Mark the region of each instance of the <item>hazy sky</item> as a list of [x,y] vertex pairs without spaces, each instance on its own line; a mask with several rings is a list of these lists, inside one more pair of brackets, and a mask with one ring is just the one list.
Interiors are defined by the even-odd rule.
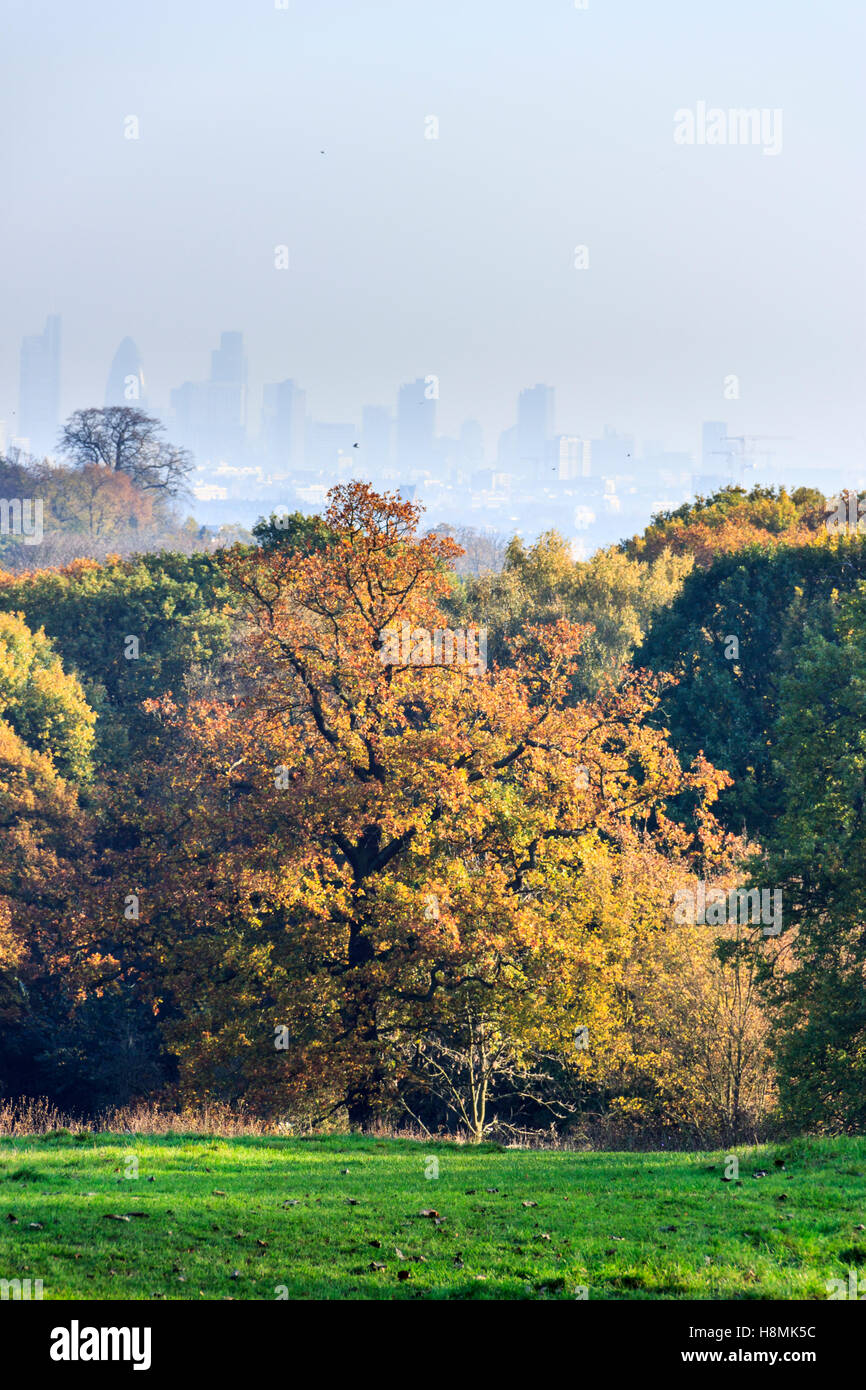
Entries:
[[[440,379],[440,430],[454,433],[469,414],[481,419],[492,446],[522,387],[542,380],[557,387],[557,428],[592,435],[606,423],[692,450],[703,418],[726,418],[733,433],[792,435],[791,461],[863,467],[864,455],[864,2],[853,0],[592,0],[584,11],[569,0],[289,0],[285,10],[268,0],[4,0],[0,22],[0,186],[3,190],[0,415],[14,435],[20,339],[53,312],[63,315],[63,411],[102,401],[111,356],[127,333],[141,348],[149,396],[163,408],[173,385],[204,377],[221,329],[245,331],[254,400],[263,381],[295,377],[317,419],[358,420],[363,403],[392,403],[400,381],[435,373]],[[674,112],[709,106],[782,109],[782,150],[674,143]],[[274,246],[290,247],[290,270],[274,269]],[[740,400],[724,400],[724,380],[739,376]],[[589,247],[589,269],[573,267],[577,244]],[[124,121],[138,117],[140,139],[124,139]],[[430,115],[439,118],[439,140],[424,138]]]

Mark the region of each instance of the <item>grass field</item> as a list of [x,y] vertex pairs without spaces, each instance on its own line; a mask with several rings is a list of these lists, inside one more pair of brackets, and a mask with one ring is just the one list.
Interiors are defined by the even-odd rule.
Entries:
[[62,1134],[0,1139],[0,1279],[43,1279],[44,1299],[419,1299],[569,1298],[610,1299],[827,1299],[825,1282],[866,1266],[866,1139],[804,1140],[773,1148],[738,1149],[740,1183],[723,1181],[724,1154],[588,1153],[518,1150],[349,1136],[315,1139],[164,1135]]

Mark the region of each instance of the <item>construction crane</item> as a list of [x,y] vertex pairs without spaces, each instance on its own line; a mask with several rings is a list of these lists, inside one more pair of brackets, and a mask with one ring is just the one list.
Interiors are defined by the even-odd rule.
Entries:
[[[730,471],[732,481],[742,481],[742,475],[747,468],[755,469],[758,458],[771,458],[776,451],[768,449],[757,449],[753,447],[758,441],[772,440],[776,441],[789,440],[791,436],[748,435],[746,436],[727,436],[721,442],[728,445],[740,447],[714,450],[714,454],[721,455],[728,459],[731,464]],[[733,464],[734,459],[738,460],[741,478],[734,480],[733,475],[734,471]]]

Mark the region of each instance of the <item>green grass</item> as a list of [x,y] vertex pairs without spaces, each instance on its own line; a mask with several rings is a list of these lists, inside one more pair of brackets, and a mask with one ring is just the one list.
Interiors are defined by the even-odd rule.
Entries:
[[[283,1285],[292,1299],[455,1299],[574,1298],[584,1285],[590,1299],[827,1299],[826,1280],[845,1277],[851,1267],[866,1271],[866,1185],[866,1139],[800,1140],[779,1147],[739,1148],[740,1184],[722,1181],[723,1153],[584,1153],[514,1150],[350,1136],[321,1139],[185,1136],[59,1135],[0,1139],[0,1278],[43,1279],[45,1299],[275,1299]],[[138,1178],[124,1177],[132,1155],[138,1159]],[[419,1215],[425,1208],[437,1210],[443,1222]],[[427,1177],[436,1158],[440,1176]]]

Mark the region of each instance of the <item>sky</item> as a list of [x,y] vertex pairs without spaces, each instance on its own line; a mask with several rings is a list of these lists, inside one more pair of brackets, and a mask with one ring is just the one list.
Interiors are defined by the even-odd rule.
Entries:
[[[566,0],[287,0],[154,0],[132,6],[112,0],[4,0],[0,31],[0,255],[0,418],[14,435],[20,337],[41,330],[49,312],[63,316],[63,412],[102,402],[110,360],[127,334],[140,347],[149,401],[163,409],[174,386],[205,377],[222,329],[245,332],[253,404],[264,382],[294,377],[316,419],[358,421],[363,404],[392,404],[401,381],[438,376],[440,432],[455,434],[466,416],[481,420],[490,446],[512,420],[518,390],[541,381],[557,388],[557,430],[590,437],[606,425],[695,451],[702,419],[726,419],[731,433],[782,436],[793,464],[864,469],[864,50],[866,7],[861,0],[589,0],[585,10]],[[676,142],[676,113],[709,108],[781,111],[781,147]],[[274,266],[277,246],[288,246],[288,270]]]

